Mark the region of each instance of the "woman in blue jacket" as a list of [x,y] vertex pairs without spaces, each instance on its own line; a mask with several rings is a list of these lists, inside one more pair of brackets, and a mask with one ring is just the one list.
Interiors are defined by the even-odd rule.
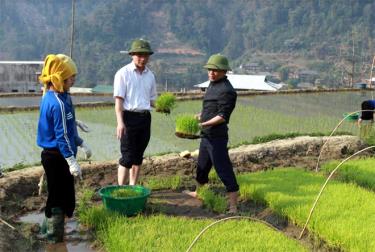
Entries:
[[40,105],[40,114],[37,133],[37,145],[44,149],[41,154],[41,160],[47,179],[48,196],[45,209],[46,222],[47,226],[47,240],[51,243],[62,242],[64,233],[64,220],[65,216],[72,217],[75,207],[75,201],[74,176],[81,176],[81,170],[76,158],[77,150],[77,146],[82,145],[83,141],[78,135],[76,125],[74,108],[68,91],[75,81],[75,77],[77,73],[76,65],[70,57],[60,54],[56,55],[50,54],[45,59],[43,70],[39,79],[44,85],[44,93]]

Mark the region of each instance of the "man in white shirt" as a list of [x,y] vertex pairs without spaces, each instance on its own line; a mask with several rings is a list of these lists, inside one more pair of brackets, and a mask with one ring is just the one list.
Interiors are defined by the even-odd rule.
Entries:
[[118,185],[124,185],[129,178],[129,185],[134,185],[138,182],[140,167],[143,160],[143,155],[150,139],[151,116],[150,111],[157,96],[155,76],[146,65],[147,65],[150,56],[153,52],[148,41],[141,39],[133,40],[129,54],[132,58],[132,62],[118,70],[114,78],[114,88],[115,108],[117,123],[116,134],[121,143],[121,157],[119,161],[118,176]]

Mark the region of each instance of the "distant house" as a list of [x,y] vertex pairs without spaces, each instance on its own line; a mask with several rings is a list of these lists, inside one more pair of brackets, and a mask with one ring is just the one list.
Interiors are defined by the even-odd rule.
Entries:
[[94,92],[92,90],[92,88],[75,87],[74,87],[71,87],[69,91],[71,92],[69,93],[90,93]]
[[[266,75],[247,75],[231,74],[227,74],[227,76],[233,87],[237,90],[249,90],[270,91],[276,91],[282,88],[283,84],[278,84],[271,82],[267,80]],[[203,89],[207,88],[209,84],[209,81],[207,81],[193,86],[195,87]]]
[[316,88],[313,83],[307,82],[301,82],[297,84],[297,88],[300,89],[314,89]]
[[366,89],[367,87],[367,83],[363,82],[360,82],[356,83],[354,85],[353,84],[354,88],[362,89]]
[[298,72],[296,77],[301,81],[299,82],[307,82],[314,83],[317,78],[319,77],[319,73],[317,71],[309,70],[302,70]]
[[38,77],[41,73],[44,62],[42,61],[0,61],[0,92],[37,92],[41,90],[41,85],[39,84]]

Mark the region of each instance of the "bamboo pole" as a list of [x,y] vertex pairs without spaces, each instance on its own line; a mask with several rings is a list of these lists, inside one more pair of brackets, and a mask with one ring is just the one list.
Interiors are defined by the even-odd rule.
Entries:
[[373,71],[375,60],[375,55],[374,55],[371,68],[370,75],[369,84],[369,88],[372,88],[372,81]]
[[70,50],[70,58],[73,58],[73,50],[74,34],[74,28],[75,12],[75,0],[72,0],[72,14],[71,21],[72,19],[71,28],[71,33]]
[[16,228],[11,225],[0,217],[0,221],[9,227],[14,230],[16,230]]

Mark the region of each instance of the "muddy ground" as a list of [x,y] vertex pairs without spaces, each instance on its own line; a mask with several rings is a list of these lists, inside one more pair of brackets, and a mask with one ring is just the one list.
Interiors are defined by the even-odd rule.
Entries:
[[[46,193],[38,197],[38,181],[43,172],[42,167],[32,167],[17,171],[6,173],[4,178],[0,178],[0,251],[36,251],[41,242],[35,239],[35,235],[38,231],[38,227],[34,225],[24,225],[16,222],[19,215],[32,211],[42,211],[46,198]],[[193,176],[195,172],[195,157],[182,158],[177,154],[169,154],[165,156],[146,158],[141,175],[144,179],[151,176],[183,175],[187,182],[177,190],[154,191],[149,201],[146,213],[159,212],[175,216],[185,216],[191,218],[209,218],[216,219],[225,217],[202,207],[202,202],[181,193],[182,190],[190,187],[194,184]],[[311,169],[315,168],[318,155],[325,138],[300,137],[293,139],[273,141],[265,144],[239,147],[230,151],[230,156],[237,172],[245,172],[276,168],[283,166],[296,166]],[[78,191],[82,188],[90,188],[96,191],[103,186],[117,183],[117,161],[95,162],[82,164],[84,180],[75,182]],[[298,237],[301,229],[288,222],[285,218],[278,216],[265,206],[247,200],[239,205],[241,215],[253,217],[267,222],[288,236],[294,238]],[[330,139],[330,144],[326,145],[322,160],[341,159],[363,148],[364,144],[356,137],[344,136]],[[307,233],[302,240],[312,251],[325,251],[330,250],[320,241],[313,241]],[[1,220],[5,221],[11,225],[15,230],[5,224]]]

